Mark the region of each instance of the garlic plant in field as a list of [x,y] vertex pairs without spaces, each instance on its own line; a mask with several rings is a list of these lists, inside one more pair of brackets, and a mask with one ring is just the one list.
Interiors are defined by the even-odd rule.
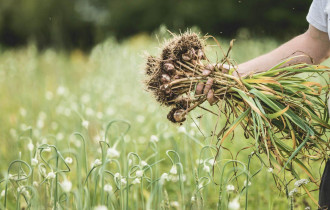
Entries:
[[[188,113],[198,107],[210,112],[220,118],[226,119],[225,125],[217,135],[217,145],[219,149],[238,125],[242,126],[246,137],[252,136],[255,140],[254,150],[259,153],[264,153],[268,160],[267,167],[285,170],[289,170],[295,178],[299,179],[299,174],[297,174],[296,167],[301,168],[309,177],[311,182],[318,183],[305,164],[311,160],[325,159],[329,150],[329,141],[325,131],[330,128],[328,123],[329,115],[326,100],[329,90],[329,86],[323,86],[319,83],[310,81],[313,76],[318,76],[326,80],[330,68],[325,66],[304,64],[286,65],[289,60],[283,62],[265,72],[252,75],[242,78],[235,77],[230,74],[234,69],[225,74],[222,65],[234,66],[228,58],[228,52],[220,62],[215,65],[210,62],[205,53],[205,40],[194,33],[186,32],[166,42],[159,57],[151,56],[147,57],[146,72],[147,78],[146,83],[148,91],[152,92],[158,102],[172,108],[167,117],[171,122],[180,123],[184,122]],[[205,101],[218,107],[218,112],[216,113],[202,106]]]

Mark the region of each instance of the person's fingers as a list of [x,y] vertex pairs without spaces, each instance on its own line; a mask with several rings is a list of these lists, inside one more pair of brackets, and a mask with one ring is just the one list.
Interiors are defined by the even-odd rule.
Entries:
[[213,105],[217,100],[214,95],[214,90],[212,89],[210,89],[207,95],[207,101],[211,104],[209,105]]
[[205,85],[203,92],[203,94],[207,94],[211,88],[213,84],[214,79],[212,78],[208,78],[208,79]]
[[196,87],[196,91],[194,92],[198,95],[201,95],[203,92],[204,87],[204,83],[203,82],[199,82]]

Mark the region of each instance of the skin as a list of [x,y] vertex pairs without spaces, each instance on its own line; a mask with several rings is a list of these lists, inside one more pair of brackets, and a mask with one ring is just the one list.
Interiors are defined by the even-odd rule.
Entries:
[[268,53],[238,65],[237,70],[233,75],[243,77],[252,74],[266,71],[282,61],[294,56],[301,55],[308,55],[297,58],[295,58],[285,65],[301,63],[315,64],[319,64],[330,56],[330,42],[328,34],[317,29],[311,25],[309,25],[309,29],[304,33],[294,38]]
[[[234,76],[239,77],[244,77],[252,74],[266,71],[281,62],[291,57],[302,55],[306,55],[294,58],[290,61],[285,64],[286,65],[301,63],[315,64],[319,64],[330,56],[330,42],[328,34],[317,29],[310,24],[308,30],[304,33],[298,36],[283,44],[277,48],[270,52],[238,65],[233,73]],[[211,92],[207,98],[207,99],[211,105],[215,100],[215,99]],[[221,67],[225,73],[230,67],[225,64]]]

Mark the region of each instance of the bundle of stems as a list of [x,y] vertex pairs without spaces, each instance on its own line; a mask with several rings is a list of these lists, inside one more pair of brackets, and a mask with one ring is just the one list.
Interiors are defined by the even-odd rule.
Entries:
[[[325,133],[330,127],[328,123],[329,116],[326,98],[328,94],[329,85],[322,86],[320,83],[309,81],[315,76],[322,78],[327,82],[328,75],[330,68],[325,66],[304,64],[288,65],[289,58],[265,72],[251,75],[241,78],[225,73],[222,67],[225,64],[233,66],[226,53],[219,63],[213,64],[207,59],[204,49],[206,41],[194,33],[188,32],[175,36],[164,44],[160,57],[151,56],[147,57],[146,73],[147,77],[146,84],[149,91],[153,92],[157,101],[164,105],[173,108],[168,115],[169,120],[176,123],[181,123],[186,119],[186,115],[198,106],[227,121],[224,126],[217,135],[217,145],[219,149],[223,143],[233,132],[239,124],[243,127],[246,136],[252,136],[255,140],[255,152],[266,154],[268,161],[267,165],[272,168],[277,167],[279,171],[289,170],[295,178],[300,179],[295,167],[301,168],[310,178],[311,182],[318,183],[306,165],[311,160],[324,159],[328,157],[327,153],[330,149],[329,140]],[[200,106],[206,101],[219,107],[219,114]]]

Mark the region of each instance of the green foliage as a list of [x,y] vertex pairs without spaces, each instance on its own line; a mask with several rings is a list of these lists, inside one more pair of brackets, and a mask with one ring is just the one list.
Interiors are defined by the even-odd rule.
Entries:
[[233,1],[221,0],[217,1],[209,0],[170,0],[166,1],[154,0],[113,0],[109,1],[93,0],[77,0],[73,1],[61,0],[14,0],[2,0],[0,4],[0,45],[11,46],[23,45],[32,40],[40,47],[51,46],[58,48],[79,48],[88,49],[106,38],[109,34],[114,35],[119,39],[142,32],[154,32],[161,24],[165,24],[173,32],[184,31],[188,27],[196,26],[201,29],[203,33],[207,33],[233,38],[241,28],[248,29],[253,35],[274,37],[281,38],[302,32],[306,29],[308,24],[305,20],[311,0],[307,1],[295,0],[284,1],[268,0],[237,0]]
[[[277,189],[272,176],[282,176],[278,168],[270,169],[263,167],[263,159],[253,153],[253,148],[243,149],[255,142],[253,139],[245,139],[242,129],[236,127],[234,140],[225,142],[217,160],[213,161],[217,151],[210,132],[214,129],[210,121],[217,121],[216,117],[207,116],[206,111],[200,110],[189,118],[183,127],[178,127],[169,123],[165,116],[166,108],[158,106],[150,95],[145,92],[142,84],[144,59],[141,53],[145,50],[156,53],[158,42],[146,36],[138,36],[119,44],[111,39],[95,47],[88,56],[79,51],[74,51],[70,54],[60,53],[49,49],[39,52],[33,44],[21,50],[6,50],[0,53],[1,68],[0,75],[0,120],[0,208],[4,209],[5,196],[7,209],[24,208],[31,204],[30,209],[46,209],[55,205],[64,209],[89,209],[99,205],[108,205],[109,209],[142,209],[173,208],[184,209],[216,209],[219,202],[221,207],[226,208],[230,202],[238,198],[241,208],[256,209],[287,209],[291,200],[287,195],[295,186],[288,173],[288,189]],[[240,51],[235,52],[234,59],[245,60],[263,53],[278,44],[273,40],[251,40],[238,45],[245,47],[250,54]],[[297,209],[304,209],[307,205],[316,208],[300,186],[292,200]],[[320,169],[321,162],[316,162],[311,170],[316,175]],[[132,183],[141,174],[141,169],[143,174],[141,183]],[[107,151],[114,146],[120,155]],[[116,173],[120,174],[127,181],[125,185]],[[227,40],[220,40],[226,50]],[[219,119],[219,125],[223,125],[225,119]],[[306,184],[307,189],[314,189],[311,184]],[[317,198],[317,192],[313,191],[312,195]],[[32,158],[38,159],[37,166]],[[165,172],[170,176],[167,182]],[[303,174],[299,167],[297,173]],[[212,169],[214,163],[214,175]]]

